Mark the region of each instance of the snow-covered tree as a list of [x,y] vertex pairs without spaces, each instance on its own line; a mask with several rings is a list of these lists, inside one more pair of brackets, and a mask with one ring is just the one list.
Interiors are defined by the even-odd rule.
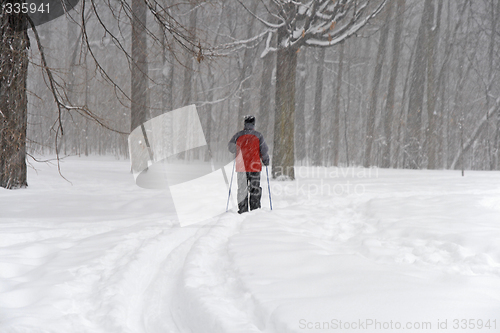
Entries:
[[[273,177],[283,176],[289,179],[294,179],[294,143],[295,81],[297,66],[297,54],[300,48],[305,46],[316,47],[328,47],[336,45],[354,35],[382,10],[387,0],[304,0],[300,1],[284,0],[272,0],[267,8],[274,16],[276,23],[258,18],[268,29],[267,46],[263,55],[269,52],[276,52],[277,56],[276,71],[276,103],[274,133],[274,146],[272,166]],[[270,41],[273,35],[277,35],[277,46],[272,48]]]

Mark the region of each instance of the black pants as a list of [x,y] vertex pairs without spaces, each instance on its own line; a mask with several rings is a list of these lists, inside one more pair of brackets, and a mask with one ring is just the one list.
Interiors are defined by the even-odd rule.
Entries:
[[261,198],[262,189],[260,186],[260,172],[237,172],[238,188],[238,196],[237,194],[239,213],[248,212],[249,208],[252,210],[260,208],[261,206],[260,202]]

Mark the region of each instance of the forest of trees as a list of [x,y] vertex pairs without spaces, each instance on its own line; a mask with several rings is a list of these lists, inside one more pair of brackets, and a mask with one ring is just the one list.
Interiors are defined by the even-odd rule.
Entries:
[[[27,82],[28,102],[27,152],[34,156],[54,154],[56,139],[60,155],[111,154],[119,158],[128,157],[127,133],[145,120],[181,106],[196,104],[214,159],[228,159],[227,141],[242,124],[242,115],[255,114],[258,128],[266,137],[273,156],[273,175],[293,177],[293,173],[277,172],[278,168],[296,165],[385,167],[389,168],[436,169],[459,168],[489,170],[500,170],[500,93],[496,78],[500,68],[499,28],[500,0],[339,0],[335,1],[231,0],[178,2],[171,0],[154,2],[141,0],[107,2],[83,1],[67,15],[38,27],[41,43],[58,90],[67,102],[92,112],[92,116],[70,110],[59,113],[31,31]],[[179,40],[174,33],[166,33],[167,25],[160,18],[167,11],[188,38]],[[138,15],[127,15],[124,5]],[[59,120],[65,134],[60,136]],[[83,19],[87,29],[82,34]]]

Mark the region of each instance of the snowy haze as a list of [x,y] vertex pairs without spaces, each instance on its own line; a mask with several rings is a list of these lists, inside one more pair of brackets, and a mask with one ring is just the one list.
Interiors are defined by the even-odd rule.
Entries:
[[[291,19],[289,35],[295,37],[291,44],[324,26],[333,39],[308,39],[298,53],[295,88],[294,136],[296,161],[301,164],[328,165],[358,165],[403,168],[500,170],[500,123],[498,119],[500,89],[498,82],[500,63],[499,53],[500,6],[497,0],[472,1],[466,0],[433,1],[409,0],[387,1],[384,9],[355,35],[336,34],[352,19],[354,6],[359,9],[366,1],[293,1],[299,16],[308,12],[310,6],[326,9],[338,3],[347,4],[353,8],[339,22],[326,20],[318,13],[308,32],[304,31],[305,17]],[[207,141],[222,143],[211,147],[217,161],[229,158],[226,143],[241,126],[242,115],[255,114],[257,130],[263,134],[273,153],[277,76],[277,52],[267,52],[277,48],[276,29],[284,12],[259,0],[242,1],[199,1],[194,8],[190,2],[169,1],[171,13],[181,25],[189,30],[196,28],[196,44],[216,48],[222,57],[210,57],[208,52],[202,62],[174,42],[174,37],[167,33],[166,42],[157,20],[148,10],[146,26],[149,32],[144,42],[147,47],[147,97],[143,105],[148,120],[167,112],[191,104],[196,104]],[[131,130],[130,96],[131,92],[131,54],[132,34],[128,1],[120,0],[113,3],[94,1],[96,14],[91,11],[85,20],[87,41],[81,38],[83,0],[71,12],[71,18],[61,17],[38,27],[48,64],[53,70],[56,83],[64,88],[60,92],[70,105],[87,107],[109,127],[128,134]],[[28,72],[28,152],[38,155],[55,154],[55,136],[59,113],[43,72],[35,41],[31,34],[30,65]],[[73,110],[61,114],[64,136],[58,138],[61,155],[107,154],[128,158],[127,135],[109,131]],[[371,0],[366,15],[384,1]],[[324,48],[308,46],[336,44],[340,37],[345,42]],[[348,34],[363,22],[356,23]]]
[[[169,15],[178,20],[180,32],[193,32],[191,52],[177,43],[155,11],[160,2],[152,1],[144,17],[147,34],[134,35],[130,18],[138,17],[127,0],[81,2],[68,14],[38,27],[40,43],[53,74],[53,92],[32,30],[27,85],[27,152],[42,159],[60,152],[62,177],[55,163],[36,163],[29,169],[27,189],[10,191],[0,188],[0,333],[252,333],[423,331],[428,332],[500,332],[500,126],[499,45],[500,1],[330,0],[273,1],[274,7],[261,0],[167,2]],[[251,113],[269,146],[272,159],[270,171],[295,166],[296,180],[288,182],[271,181],[274,209],[270,211],[265,172],[261,181],[263,209],[239,216],[234,209],[205,222],[181,227],[170,189],[144,189],[137,186],[132,175],[127,137],[139,124],[191,103],[196,105],[204,138],[202,148],[177,157],[183,161],[210,160],[224,166],[233,160],[226,143],[242,125],[243,116]],[[360,20],[378,7],[381,11],[358,32],[359,21],[340,34],[363,3],[369,5]],[[351,10],[336,17],[323,16],[340,4]],[[224,186],[216,188],[223,197],[217,205],[224,211],[227,200]],[[131,55],[132,45],[141,46],[141,60]],[[311,30],[307,30],[309,10],[316,10]],[[154,161],[150,142],[144,168]],[[69,107],[59,112],[53,94]],[[189,212],[193,197],[186,196],[183,207]],[[276,52],[278,48],[295,44],[298,49]],[[282,112],[276,102],[286,100],[287,109]],[[278,34],[280,24],[293,30]],[[295,37],[295,41],[281,40],[279,35]],[[140,65],[141,76],[130,71]],[[286,76],[277,68],[290,67]],[[327,26],[322,35],[310,35]],[[328,47],[308,47],[340,42]],[[288,60],[292,66],[278,66]]]
[[429,332],[500,332],[500,172],[471,172],[462,177],[459,172],[344,168],[302,167],[297,169],[295,182],[271,181],[273,210],[269,210],[268,194],[262,198],[263,209],[242,215],[232,211],[197,225],[180,228],[168,190],[147,190],[135,186],[128,161],[94,157],[82,158],[73,157],[61,161],[63,174],[71,183],[58,176],[56,165],[36,163],[29,171],[29,189],[14,191],[0,189],[0,332],[81,333],[249,332],[399,332],[398,327]]

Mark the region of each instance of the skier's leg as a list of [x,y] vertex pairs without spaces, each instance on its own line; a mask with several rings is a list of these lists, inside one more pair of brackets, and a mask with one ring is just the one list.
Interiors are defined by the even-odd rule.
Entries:
[[262,191],[262,189],[260,186],[260,172],[249,172],[250,184],[250,210],[261,208],[261,203],[260,203]]
[[238,206],[239,210],[238,213],[242,214],[240,213],[248,212],[248,190],[247,177],[246,172],[237,172],[238,191],[237,196]]

